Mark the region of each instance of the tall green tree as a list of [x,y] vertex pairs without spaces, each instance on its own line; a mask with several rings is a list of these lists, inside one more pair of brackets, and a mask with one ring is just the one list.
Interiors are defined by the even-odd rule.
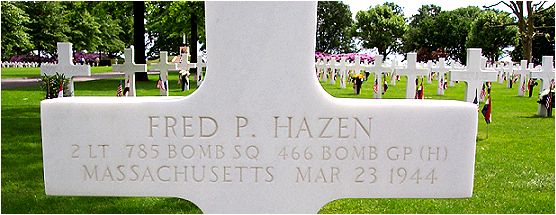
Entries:
[[442,11],[435,19],[435,28],[439,37],[437,37],[439,47],[445,50],[449,58],[457,60],[460,62],[465,62],[466,58],[466,46],[467,36],[471,28],[472,23],[481,11],[481,9],[475,6],[470,6],[468,7],[460,8],[450,11]]
[[317,21],[316,44],[316,51],[328,53],[347,53],[352,52],[356,49],[352,40],[351,29],[353,24],[352,15],[349,6],[340,1],[319,1],[317,8]]
[[30,21],[28,14],[23,10],[14,2],[2,1],[1,4],[1,44],[2,54],[1,58],[6,59],[13,55],[22,53],[30,51],[34,45],[31,42],[31,36],[26,32],[29,30],[26,26]]
[[497,61],[502,53],[502,49],[515,46],[517,42],[517,28],[514,26],[507,26],[507,24],[514,22],[509,13],[500,11],[486,10],[481,12],[472,24],[467,38],[466,47],[471,48],[471,47],[482,48],[482,52],[490,61]]
[[123,32],[123,28],[119,24],[121,19],[130,19],[125,17],[119,17],[114,13],[110,13],[113,2],[103,1],[97,2],[89,2],[91,3],[95,3],[91,5],[91,12],[100,26],[99,27],[100,34],[99,37],[101,38],[96,49],[100,54],[102,59],[104,53],[115,53],[120,52],[125,49],[126,45],[120,36]]
[[376,47],[381,55],[385,56],[390,53],[399,51],[401,47],[402,36],[403,36],[407,29],[407,25],[403,16],[403,13],[400,7],[392,3],[385,3],[382,5],[377,5],[366,11],[360,11],[356,14],[355,31],[355,35],[362,43],[362,47],[370,49]]
[[68,35],[70,31],[67,18],[64,14],[64,8],[61,2],[51,1],[37,1],[35,2],[25,2],[22,9],[28,14],[30,14],[30,21],[28,26],[29,30],[29,34],[36,50],[38,51],[39,55],[43,55],[45,53],[55,53],[57,42],[65,42],[69,41]]
[[442,12],[441,7],[432,4],[430,5],[422,5],[422,7],[418,9],[418,13],[412,16],[410,20],[409,27],[403,37],[403,48],[404,52],[418,52],[417,61],[424,61],[432,59],[432,53],[439,48],[443,48],[443,44],[441,44],[443,35],[439,35],[439,27],[436,22],[436,17]]
[[69,26],[71,30],[67,35],[68,35],[73,45],[74,50],[79,51],[86,50],[90,52],[93,51],[97,51],[100,44],[102,40],[101,36],[100,25],[99,20],[94,17],[95,16],[88,11],[98,2],[89,2],[71,1],[61,3],[65,6],[64,14],[66,14]]
[[149,51],[148,56],[154,56],[158,55],[160,51],[167,51],[172,55],[177,55],[179,52],[179,47],[183,45],[183,35],[189,40],[185,42],[190,46],[190,50],[192,57],[192,62],[197,49],[193,45],[198,41],[202,44],[201,49],[205,49],[206,38],[205,33],[204,2],[180,1],[170,1],[168,2],[160,1],[147,2],[146,9],[147,12],[146,17],[147,21],[146,26],[149,37],[149,42],[152,46]]
[[[517,25],[519,33],[521,44],[523,48],[523,59],[527,60],[532,63],[533,51],[533,42],[535,37],[544,36],[544,34],[539,31],[539,26],[535,26],[535,20],[543,12],[551,8],[554,8],[554,2],[548,7],[544,7],[548,1],[532,2],[534,1],[511,1],[507,2],[505,1],[501,1],[491,6],[485,7],[488,8],[501,4],[503,4],[510,8],[515,16],[517,17],[517,22],[512,24]],[[549,27],[554,28],[554,25]]]

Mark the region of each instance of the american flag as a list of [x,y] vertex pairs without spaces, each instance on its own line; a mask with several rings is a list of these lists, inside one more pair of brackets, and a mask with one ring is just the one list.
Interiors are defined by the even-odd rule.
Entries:
[[375,82],[373,88],[374,93],[377,94],[379,90],[378,81],[378,79],[375,79]]
[[521,91],[524,92],[526,91],[525,81],[524,79],[522,86],[521,87]]
[[166,85],[162,80],[160,76],[159,77],[159,78],[157,82],[157,86],[156,86],[157,88],[162,90],[166,90]]
[[547,96],[546,101],[544,105],[545,105],[546,109],[549,109],[553,107],[551,107],[552,103],[552,93],[548,93]]
[[119,84],[117,88],[117,95],[115,96],[120,97],[122,96],[122,82],[120,79]]
[[58,93],[58,98],[62,98],[64,93],[63,88],[63,83],[64,82],[60,83],[60,85]]
[[438,87],[439,89],[443,89],[444,87],[444,81],[442,77],[441,80],[439,82]]
[[491,122],[491,109],[492,111],[491,102],[491,98],[489,94],[488,99],[485,104],[481,111],[485,119],[485,122],[488,124],[492,123]]
[[483,84],[482,87],[479,97],[480,98],[478,99],[482,101],[484,98],[486,93],[485,90],[485,84]]

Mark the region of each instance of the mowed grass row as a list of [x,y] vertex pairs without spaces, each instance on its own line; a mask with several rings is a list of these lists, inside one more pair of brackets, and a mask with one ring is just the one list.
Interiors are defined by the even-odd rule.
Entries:
[[[503,84],[493,83],[492,94],[493,112],[493,121],[489,126],[488,140],[486,136],[486,125],[480,113],[479,117],[473,198],[464,199],[344,199],[333,201],[322,208],[320,213],[554,213],[554,118],[542,118],[536,116],[537,105],[536,101],[537,87],[532,98],[518,97],[516,88],[508,89]],[[36,87],[29,87],[11,90],[2,90],[2,141],[2,187],[1,208],[3,213],[201,213],[202,211],[189,201],[173,198],[77,197],[46,196],[44,190],[40,125],[40,111],[39,104],[45,94]],[[75,83],[76,96],[115,96],[118,83],[121,79],[109,79]],[[346,89],[340,89],[338,84],[321,83],[325,90],[337,97],[372,98],[372,80],[364,83],[361,95],[354,95],[350,83]],[[459,83],[447,90],[444,96],[436,96],[436,81],[431,84],[425,84],[425,98],[430,99],[442,99],[463,100],[465,84]],[[159,90],[155,87],[158,76],[152,74],[149,82],[137,82],[137,95],[142,96],[159,96]],[[403,98],[405,94],[405,77],[394,86],[390,85],[383,98]],[[175,75],[170,77],[170,96],[191,95],[197,83],[192,79],[192,90],[182,93]]]

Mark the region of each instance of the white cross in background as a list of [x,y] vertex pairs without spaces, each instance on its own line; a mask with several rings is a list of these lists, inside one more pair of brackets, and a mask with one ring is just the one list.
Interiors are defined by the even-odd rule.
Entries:
[[430,84],[432,83],[433,77],[433,69],[435,66],[432,60],[428,60],[425,66],[424,67],[429,69],[429,72],[427,76],[427,83]]
[[356,55],[358,56],[355,56],[355,60],[353,64],[350,66],[353,71],[354,69],[354,74],[359,74],[361,70],[365,70],[365,67],[362,63],[361,65],[361,61],[360,56]]
[[348,64],[345,57],[342,57],[340,61],[339,68],[340,84],[340,88],[346,88],[346,81],[348,73],[347,68]]
[[444,83],[442,82],[447,82],[447,80],[445,76],[446,73],[449,73],[449,71],[451,68],[451,67],[446,65],[445,58],[439,58],[439,60],[435,68],[435,70],[438,74],[438,84],[437,95],[444,95]]
[[553,60],[553,56],[543,56],[542,61],[542,65],[541,70],[537,72],[533,71],[530,72],[530,77],[532,78],[536,78],[541,79],[542,83],[540,86],[540,88],[539,92],[542,92],[544,90],[549,88],[550,86],[551,81],[555,78],[555,73]]
[[483,69],[484,67],[482,63],[481,54],[481,48],[467,48],[467,65],[466,69],[462,70],[450,70],[450,80],[459,81],[463,81],[467,83],[465,97],[465,101],[469,102],[473,102],[475,98],[479,101],[479,90],[481,90],[482,86],[485,81],[491,82],[496,80],[497,75],[495,71]]
[[40,68],[41,74],[45,74],[50,76],[57,73],[62,74],[67,78],[69,78],[69,91],[71,96],[74,96],[74,90],[73,77],[78,76],[90,76],[90,65],[74,65],[72,59],[72,43],[64,42],[58,42],[57,45],[58,60],[58,64],[42,64]]
[[161,89],[160,93],[161,93],[162,96],[168,96],[169,94],[168,71],[179,71],[176,63],[168,63],[168,52],[164,51],[160,51],[160,62],[157,64],[153,64],[152,66],[153,70],[156,70],[160,72],[160,77],[162,81],[165,85],[165,89]]
[[513,80],[513,74],[514,68],[513,61],[512,63],[511,61],[507,63],[503,70],[506,78],[507,84],[507,88],[510,88],[511,84],[511,83]]
[[391,79],[390,84],[393,86],[395,86],[397,81],[397,72],[396,72],[398,69],[402,69],[403,67],[404,66],[400,65],[396,57],[393,58],[395,59],[391,60],[391,73],[390,77]]
[[335,81],[336,70],[337,68],[338,70],[339,66],[335,58],[334,58],[330,60],[330,70],[331,68],[330,75],[330,84],[335,84],[336,79]]
[[502,63],[497,63],[499,64],[496,64],[494,69],[496,70],[498,75],[497,77],[498,79],[498,83],[503,84],[504,80],[503,76],[504,74],[504,65],[503,67]]
[[129,86],[129,89],[128,96],[135,96],[136,94],[135,81],[135,73],[138,72],[146,72],[147,68],[146,64],[135,64],[134,59],[134,47],[131,47],[124,50],[124,54],[125,60],[124,64],[118,64],[112,65],[112,70],[115,72],[123,72],[125,75],[125,86]]
[[336,79],[334,79],[334,75],[336,74],[336,70],[338,67],[338,63],[336,62],[336,58],[331,58],[329,62],[329,66],[328,66],[330,69],[330,84],[332,84],[336,83]]
[[417,58],[417,54],[413,52],[407,54],[406,67],[404,68],[398,69],[396,70],[397,74],[407,76],[406,87],[406,98],[409,99],[413,99],[415,98],[416,88],[416,83],[415,83],[417,76],[427,76],[430,70],[427,68],[419,68],[418,69],[416,60]]
[[524,96],[524,92],[522,89],[527,86],[524,85],[526,85],[527,77],[526,77],[530,72],[530,71],[527,67],[528,65],[527,60],[521,60],[520,64],[517,70],[514,70],[514,75],[519,75],[519,87],[517,88],[518,94],[518,96]]
[[324,59],[322,67],[321,77],[321,81],[325,82],[329,79],[327,79],[329,63],[331,61],[329,60]]
[[[382,86],[383,82],[382,81],[382,73],[387,73],[390,69],[390,67],[385,66],[383,63],[383,56],[381,55],[376,55],[374,61],[374,65],[370,67],[370,73],[374,73],[375,79],[377,79],[378,87],[378,92],[374,94],[374,98],[381,98],[382,91],[384,90]],[[375,81],[375,80],[373,80],[373,86]]]
[[203,81],[203,68],[206,67],[206,63],[201,58],[200,62],[197,63],[197,88],[200,87]]

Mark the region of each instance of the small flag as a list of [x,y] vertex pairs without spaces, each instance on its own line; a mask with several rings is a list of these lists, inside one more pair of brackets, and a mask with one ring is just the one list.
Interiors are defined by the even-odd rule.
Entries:
[[125,87],[123,91],[123,95],[127,97],[130,90],[130,85],[129,80],[128,80]]
[[485,88],[485,84],[483,84],[482,87],[482,89],[479,96],[479,100],[481,100],[481,102],[484,98],[486,93]]
[[552,107],[551,108],[552,104],[552,97],[553,93],[550,93],[550,90],[548,94],[547,93],[547,97],[545,101],[545,102],[544,106],[545,104],[546,109],[551,109]]
[[521,87],[521,91],[524,92],[526,91],[525,82],[525,81],[524,79],[522,86]]
[[489,94],[488,99],[485,104],[481,111],[485,119],[485,122],[488,124],[492,123],[491,122],[491,108],[492,110],[491,103],[491,98]]
[[375,79],[375,82],[373,88],[374,93],[377,94],[379,90],[378,81],[378,79]]
[[58,98],[60,98],[64,97],[63,94],[64,94],[63,89],[63,83],[64,82],[60,83],[60,85],[58,93]]
[[423,83],[424,81],[423,79],[420,85],[420,92],[419,99],[424,99],[424,87]]
[[441,80],[439,82],[438,87],[439,89],[443,89],[444,87],[444,82],[442,77]]
[[473,103],[478,105],[477,91],[477,90],[476,88],[475,97],[473,101]]
[[117,95],[115,96],[120,97],[122,96],[122,82],[120,79],[117,90]]
[[161,90],[166,90],[166,83],[162,81],[161,77],[159,74],[159,78],[157,82],[157,86],[156,87]]

